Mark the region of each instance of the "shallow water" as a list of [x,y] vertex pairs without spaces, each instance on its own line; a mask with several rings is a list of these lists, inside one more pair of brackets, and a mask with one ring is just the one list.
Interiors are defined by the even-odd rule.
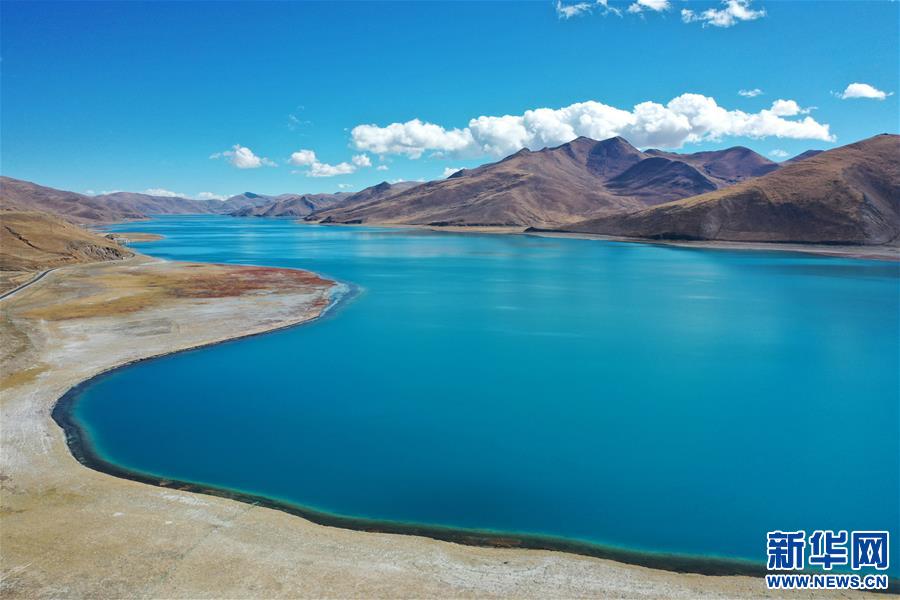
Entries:
[[135,246],[153,256],[176,259],[305,268],[357,285],[360,293],[317,323],[138,364],[100,378],[81,394],[74,412],[101,457],[131,470],[258,494],[341,515],[552,536],[641,550],[765,560],[765,532],[775,529],[891,529],[894,557],[900,537],[900,330],[900,275],[897,264],[781,253],[681,249],[639,244],[499,235],[444,234],[413,230],[298,225],[289,221],[203,217],[170,217],[118,226],[115,230],[161,233],[166,239]]

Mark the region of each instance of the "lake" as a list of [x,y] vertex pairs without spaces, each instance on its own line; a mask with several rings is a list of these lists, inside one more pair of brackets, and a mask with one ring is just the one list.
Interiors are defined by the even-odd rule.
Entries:
[[136,364],[100,377],[79,392],[73,413],[99,457],[131,471],[253,494],[332,514],[413,524],[538,535],[640,551],[765,561],[766,531],[777,529],[891,529],[894,557],[900,552],[900,275],[897,264],[786,253],[689,249],[642,244],[513,235],[451,234],[408,229],[303,225],[284,220],[192,215],[119,225],[114,230],[162,233],[162,241],[134,245],[141,252],[168,259],[305,268],[355,286],[356,292],[315,323]]

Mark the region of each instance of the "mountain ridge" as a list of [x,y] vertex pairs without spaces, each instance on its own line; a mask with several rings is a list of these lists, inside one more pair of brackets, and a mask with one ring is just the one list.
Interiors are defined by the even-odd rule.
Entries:
[[561,228],[563,232],[600,234],[652,239],[876,245],[897,245],[900,240],[900,135],[882,134],[852,144],[807,156],[768,174],[716,191],[623,214],[590,219]]
[[[778,165],[744,147],[685,155],[660,151],[642,152],[620,136],[598,141],[582,136],[564,144],[535,151],[523,149],[498,161],[462,171],[442,180],[429,182],[392,196],[350,206],[342,205],[314,213],[306,219],[327,223],[374,223],[443,226],[555,226],[577,222],[591,216],[631,211],[648,205],[686,197],[722,187],[750,177],[761,170],[777,169]],[[642,172],[654,180],[649,188],[641,178]],[[626,172],[649,160],[648,164],[625,177]]]

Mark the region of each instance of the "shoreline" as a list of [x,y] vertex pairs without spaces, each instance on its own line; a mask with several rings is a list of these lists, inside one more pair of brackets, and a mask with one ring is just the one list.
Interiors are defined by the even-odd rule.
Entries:
[[614,561],[619,563],[672,572],[714,576],[739,576],[762,577],[766,572],[764,564],[736,558],[696,556],[692,555],[634,550],[559,537],[520,533],[497,532],[344,516],[326,512],[248,492],[148,474],[122,466],[101,457],[89,441],[89,436],[73,414],[80,394],[97,380],[137,364],[161,359],[181,353],[196,351],[315,323],[331,315],[344,304],[353,300],[359,294],[359,288],[352,284],[332,280],[331,302],[316,315],[308,319],[282,325],[266,330],[243,334],[198,345],[169,351],[119,363],[76,383],[54,402],[50,412],[51,417],[64,433],[66,444],[73,457],[84,467],[114,477],[157,487],[202,494],[273,509],[325,526],[338,527],[352,531],[371,532],[421,537],[469,546],[492,548],[511,548],[560,552]]
[[[262,308],[256,298],[223,299],[225,313],[216,312],[218,327],[206,326],[208,304],[184,303],[148,314],[94,317],[80,323],[65,322],[62,334],[27,320],[45,333],[29,363],[45,365],[43,374],[15,385],[16,394],[3,394],[4,421],[16,424],[4,441],[4,587],[14,597],[85,595],[196,597],[200,595],[355,596],[365,589],[368,596],[586,596],[755,597],[766,592],[760,577],[733,576],[735,561],[700,558],[701,567],[720,567],[722,576],[700,575],[671,556],[588,548],[566,540],[411,526],[334,517],[256,496],[152,477],[136,478],[98,470],[73,453],[67,428],[56,419],[69,413],[74,396],[94,379],[137,362],[253,336],[326,318],[351,298],[355,288],[347,288],[315,313],[286,310],[293,306],[312,307],[311,298],[293,300],[261,315],[244,316],[248,307]],[[139,257],[118,263],[79,265],[56,273],[9,302],[12,322],[20,305],[31,311],[36,296],[69,306],[54,293],[89,273],[103,275],[131,269],[184,268],[185,263]],[[156,335],[150,346],[134,347],[140,327],[157,328],[162,316],[179,319],[194,329]],[[70,344],[84,334],[89,336],[74,353]],[[533,571],[556,574],[534,579]],[[760,565],[737,563],[754,571]],[[226,574],[220,565],[233,560]]]
[[[89,437],[73,414],[79,395],[98,379],[138,363],[269,333],[261,332],[124,363],[93,376],[73,386],[54,404],[51,415],[56,424],[64,431],[68,448],[79,463],[88,468],[115,477],[153,486],[207,495],[277,510],[321,525],[355,531],[412,536],[476,547],[554,551],[609,560],[624,564],[671,572],[713,576],[747,576],[761,578],[767,573],[765,565],[747,560],[712,556],[708,557],[632,550],[559,537],[532,534],[499,532],[344,516],[326,512],[248,492],[145,473],[116,464],[100,456],[89,442]],[[308,321],[278,328],[272,332],[316,322],[317,317]]]
[[[277,510],[321,525],[359,531],[422,537],[469,546],[554,551],[614,561],[619,563],[672,572],[712,576],[745,576],[761,578],[767,573],[764,563],[734,558],[634,550],[560,537],[524,533],[498,532],[345,516],[318,510],[254,493],[149,474],[122,466],[101,457],[89,441],[89,436],[75,417],[74,411],[81,393],[99,379],[139,363],[156,360],[185,352],[189,352],[315,323],[354,298],[358,292],[357,287],[341,282],[335,281],[331,301],[318,315],[303,321],[282,325],[269,330],[256,332],[145,357],[115,365],[73,385],[52,406],[51,417],[64,433],[67,446],[73,457],[84,467],[115,477],[153,486],[212,496]],[[900,589],[900,580],[891,577],[891,592]]]
[[530,230],[526,227],[479,226],[441,226],[382,223],[323,223],[294,218],[294,223],[302,225],[341,226],[350,227],[376,227],[392,229],[414,229],[444,233],[490,235],[519,235],[550,238],[604,241],[680,248],[756,252],[775,252],[805,254],[815,256],[821,256],[890,262],[900,262],[900,246],[882,246],[811,244],[779,242],[748,242],[709,240],[669,240],[547,230]]

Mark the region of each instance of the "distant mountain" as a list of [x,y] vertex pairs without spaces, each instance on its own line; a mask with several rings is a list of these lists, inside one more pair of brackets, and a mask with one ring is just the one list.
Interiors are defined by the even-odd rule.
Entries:
[[129,251],[108,238],[86,231],[80,227],[44,213],[30,211],[2,210],[0,216],[0,269],[0,291],[13,286],[22,280],[21,275],[66,264],[120,259],[133,255]]
[[332,222],[329,215],[334,211],[341,212],[353,207],[373,202],[379,202],[418,186],[423,182],[398,182],[393,184],[383,181],[383,182],[348,195],[340,200],[335,207],[318,210],[305,218],[310,221]]
[[144,213],[133,208],[119,204],[112,204],[102,199],[73,192],[54,189],[29,182],[8,177],[0,177],[0,207],[25,211],[38,211],[58,216],[75,223],[104,223],[140,219],[145,217]]
[[157,196],[140,193],[124,192],[116,192],[92,197],[96,200],[103,201],[109,206],[124,210],[138,212],[146,215],[169,214],[199,214],[220,212],[222,202],[217,200],[195,200],[181,197]]
[[669,159],[661,156],[655,156],[639,161],[620,174],[608,180],[606,184],[607,189],[620,195],[639,199],[643,205],[647,205],[690,196],[717,189],[717,185],[695,168],[682,161]]
[[733,186],[693,197],[623,214],[595,218],[561,228],[565,231],[659,239],[750,241],[840,244],[897,244],[900,239],[900,136],[884,134],[852,144],[793,161],[774,172]]
[[121,192],[92,196],[52,188],[8,177],[0,177],[0,207],[27,211],[34,210],[55,215],[74,223],[107,223],[141,219],[150,215],[167,214],[206,214],[223,212],[224,203],[217,200],[197,200],[179,197],[159,196],[140,193]]
[[[327,215],[328,211],[336,207],[348,207],[370,201],[383,199],[419,185],[421,182],[401,182],[393,184],[383,182],[355,193],[342,192],[331,194],[284,194],[277,196],[268,196],[253,194],[246,206],[227,212],[233,216],[284,217],[303,217],[309,220],[322,220],[315,215],[323,214]],[[225,202],[246,197],[249,192],[244,195],[234,197]]]
[[498,162],[459,172],[444,180],[426,183],[403,192],[352,203],[348,201],[335,208],[315,213],[309,218],[331,223],[373,223],[434,225],[546,227],[577,222],[588,217],[628,211],[717,189],[777,168],[776,164],[745,148],[684,155],[659,151],[641,152],[621,137],[600,141],[580,137],[563,145],[534,152],[524,149]]
[[228,198],[222,202],[220,212],[224,214],[229,214],[235,211],[250,207],[258,207],[273,202],[275,198],[274,196],[262,195],[249,192],[242,193]]
[[338,204],[345,198],[352,194],[346,193],[338,193],[334,194],[285,194],[273,197],[256,195],[256,199],[265,198],[267,202],[260,204],[246,206],[228,213],[233,216],[284,217],[304,217],[318,210],[329,208]]

